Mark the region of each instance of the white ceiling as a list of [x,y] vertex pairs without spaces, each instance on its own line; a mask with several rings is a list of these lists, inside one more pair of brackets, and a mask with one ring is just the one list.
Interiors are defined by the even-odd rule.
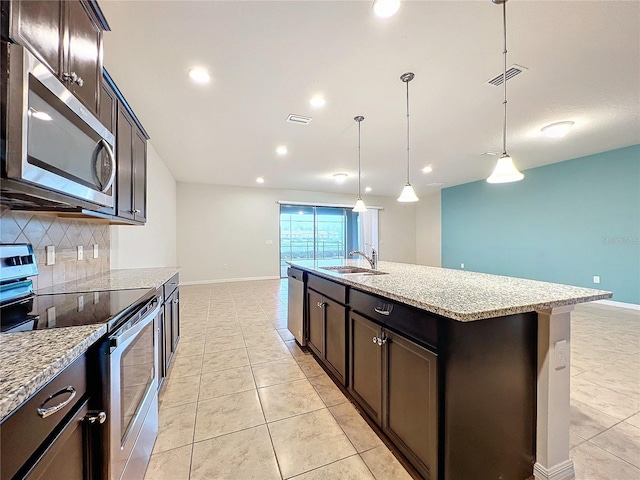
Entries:
[[[387,20],[374,17],[370,1],[99,1],[112,30],[105,33],[105,64],[149,133],[154,147],[178,181],[233,185],[256,186],[255,178],[263,175],[266,187],[332,192],[357,192],[357,124],[352,117],[362,114],[362,183],[373,188],[371,194],[398,196],[406,177],[406,89],[398,77],[409,70],[417,75],[410,85],[411,135],[411,180],[419,195],[440,189],[427,184],[441,181],[445,187],[488,177],[497,158],[480,155],[487,151],[501,151],[503,89],[483,83],[502,71],[502,8],[489,1],[404,1],[397,15]],[[508,82],[508,150],[520,170],[640,143],[640,1],[536,1],[514,0],[507,3],[509,64],[520,64],[529,70]],[[573,131],[563,139],[549,139],[540,134],[541,127],[564,119],[576,122]],[[207,86],[194,85],[186,73],[194,65],[207,67],[213,78]],[[285,122],[290,112],[314,117],[308,126]],[[326,107],[313,110],[308,101],[318,92],[326,97]],[[350,174],[344,185],[336,185],[331,177],[336,171]],[[276,156],[275,147],[286,143],[290,152],[284,157]],[[434,172],[425,175],[420,170],[431,163]]]

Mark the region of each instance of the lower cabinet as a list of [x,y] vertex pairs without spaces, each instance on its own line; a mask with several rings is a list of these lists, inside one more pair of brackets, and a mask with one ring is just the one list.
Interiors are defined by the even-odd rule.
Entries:
[[438,428],[437,382],[437,355],[430,351],[352,311],[349,316],[351,346],[350,351],[351,373],[350,392],[371,417],[425,478],[437,480]]
[[322,360],[325,365],[343,385],[346,385],[347,377],[347,365],[346,342],[347,335],[346,320],[346,310],[345,306],[312,289],[307,289],[307,298],[309,326],[308,331],[308,345],[317,356]]
[[160,331],[159,354],[159,376],[158,389],[160,387],[168,373],[173,356],[177,348],[180,335],[180,323],[178,273],[163,286],[164,292],[164,309],[161,313]]

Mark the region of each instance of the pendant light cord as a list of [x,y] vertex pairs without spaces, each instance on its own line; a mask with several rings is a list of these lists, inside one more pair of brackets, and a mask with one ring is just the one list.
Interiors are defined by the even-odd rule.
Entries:
[[361,197],[361,120],[358,120],[358,198],[360,201]]
[[410,182],[409,180],[410,164],[410,153],[409,130],[409,81],[406,81],[406,87],[407,109],[407,184],[411,183]]
[[503,79],[503,86],[504,98],[503,102],[504,108],[503,139],[503,155],[507,155],[506,139],[507,133],[507,88],[506,84],[507,80],[506,76],[507,64],[507,34],[506,11],[506,0],[502,4],[503,6],[503,21],[504,43],[504,47],[503,54],[504,58]]

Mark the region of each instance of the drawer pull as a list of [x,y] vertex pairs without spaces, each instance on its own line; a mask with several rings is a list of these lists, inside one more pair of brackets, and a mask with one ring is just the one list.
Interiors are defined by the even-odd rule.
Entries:
[[[41,405],[37,410],[38,415],[42,418],[46,418],[54,414],[62,409],[70,403],[74,399],[76,395],[76,389],[72,386],[67,386],[56,393],[48,397]],[[70,397],[64,401],[58,404],[48,408],[42,408],[45,404],[54,398],[65,393],[71,393]]]
[[393,307],[391,305],[390,308],[387,310],[376,307],[374,309],[375,312],[382,315],[389,316]]

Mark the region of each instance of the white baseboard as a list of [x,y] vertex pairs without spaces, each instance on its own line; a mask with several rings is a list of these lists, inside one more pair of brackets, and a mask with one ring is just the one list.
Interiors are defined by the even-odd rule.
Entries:
[[593,303],[598,303],[600,304],[623,308],[640,311],[640,305],[636,304],[620,302],[609,300],[598,300]]
[[575,471],[573,461],[569,459],[550,468],[544,467],[540,463],[536,462],[534,466],[534,476],[535,480],[575,480]]
[[235,282],[249,281],[262,280],[278,280],[282,278],[278,276],[261,276],[259,277],[245,277],[237,278],[221,279],[217,279],[194,281],[183,281],[181,278],[180,284],[181,286],[196,285],[201,285],[222,283]]

